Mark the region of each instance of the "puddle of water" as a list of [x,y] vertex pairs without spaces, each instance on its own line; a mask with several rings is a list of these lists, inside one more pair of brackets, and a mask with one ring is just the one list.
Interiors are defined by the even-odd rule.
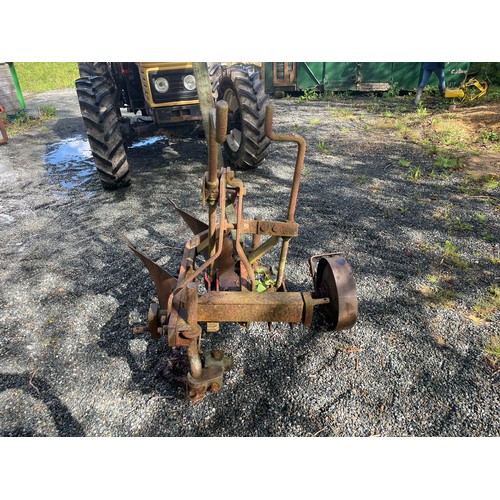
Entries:
[[[77,189],[85,191],[89,195],[100,188],[100,184],[98,180],[98,175],[96,171],[91,149],[87,138],[82,136],[77,136],[49,145],[45,157],[48,172],[61,187],[66,191]],[[153,136],[135,142],[127,149],[136,149],[144,147],[149,147],[155,144],[163,144],[167,139],[162,136]]]
[[168,140],[163,136],[154,136],[135,141],[130,147],[129,145],[128,149],[134,149],[152,145],[153,144],[155,144],[159,142],[164,142]]
[[91,150],[88,141],[80,136],[48,145],[48,151],[45,156],[45,160],[49,174],[54,175],[60,185],[68,190],[81,187],[88,187],[84,185],[97,176]]

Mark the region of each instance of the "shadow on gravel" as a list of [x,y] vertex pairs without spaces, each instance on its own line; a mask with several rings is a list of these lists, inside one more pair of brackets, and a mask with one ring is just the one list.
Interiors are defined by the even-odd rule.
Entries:
[[[70,411],[53,392],[49,384],[39,377],[33,377],[33,374],[25,373],[19,374],[0,374],[0,391],[11,390],[20,390],[27,393],[32,397],[40,400],[45,405],[51,416],[59,437],[75,437],[84,436],[84,430],[80,424],[72,415]],[[3,429],[3,437],[18,437],[41,436],[35,429],[29,428],[29,419],[19,426],[11,429]]]
[[71,118],[59,118],[52,128],[53,131],[60,136],[62,140],[67,140],[68,136],[75,135],[79,134],[84,135],[84,127],[83,122],[81,117],[75,117]]

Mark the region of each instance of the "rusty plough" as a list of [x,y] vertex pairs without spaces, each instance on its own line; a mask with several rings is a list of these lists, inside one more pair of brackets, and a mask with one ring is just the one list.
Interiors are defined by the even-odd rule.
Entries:
[[[218,168],[219,145],[226,140],[228,109],[227,102],[219,101],[210,116],[209,151],[208,170],[203,178],[202,201],[208,208],[208,225],[173,205],[193,232],[195,237],[186,242],[177,278],[148,258],[127,240],[127,244],[146,266],[156,286],[159,301],[150,305],[147,325],[133,329],[137,333],[149,332],[154,340],[167,335],[169,347],[186,346],[190,369],[187,378],[189,399],[194,402],[203,398],[208,391],[217,392],[222,388],[223,372],[232,368],[232,357],[218,350],[202,355],[200,345],[203,323],[207,332],[218,332],[220,323],[229,322],[244,324],[255,322],[268,322],[301,323],[311,327],[315,305],[324,307],[333,330],[351,328],[356,321],[358,308],[354,278],[350,266],[340,254],[315,255],[308,260],[315,291],[299,292],[287,292],[285,281],[285,266],[290,240],[298,235],[298,225],[295,221],[295,212],[306,147],[305,140],[298,134],[278,134],[272,131],[273,106],[266,108],[265,132],[270,140],[296,143],[298,147],[286,221],[249,220],[243,217],[243,200],[247,193],[243,183],[229,168]],[[281,242],[280,259],[276,268],[265,267],[259,260]],[[203,263],[198,265],[198,256],[203,257]]]

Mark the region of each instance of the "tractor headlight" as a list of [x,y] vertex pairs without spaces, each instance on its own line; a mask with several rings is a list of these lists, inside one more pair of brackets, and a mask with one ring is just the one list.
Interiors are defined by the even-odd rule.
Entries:
[[163,77],[159,77],[159,78],[154,79],[153,83],[155,88],[157,92],[162,93],[166,93],[169,89],[169,84],[167,79]]
[[188,74],[190,75],[186,75],[183,79],[183,84],[186,89],[191,91],[196,89],[196,81],[194,75]]

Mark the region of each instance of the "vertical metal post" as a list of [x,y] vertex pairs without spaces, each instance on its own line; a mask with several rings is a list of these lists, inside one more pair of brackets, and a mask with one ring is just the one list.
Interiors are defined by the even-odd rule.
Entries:
[[8,64],[16,92],[21,109],[21,110],[25,110],[26,106],[16,71],[13,62],[9,62]]
[[[212,93],[212,86],[210,81],[208,63],[206,62],[193,62],[193,72],[196,80],[198,97],[200,102],[200,106],[202,115],[202,119],[206,140],[209,141],[210,117],[210,110],[215,107],[213,94]],[[222,155],[218,154],[218,166],[222,168]],[[216,146],[220,154],[221,150],[220,146]]]
[[[219,101],[216,105],[216,109],[210,111],[209,132],[209,156],[208,175],[206,184],[209,218],[209,256],[214,256],[216,244],[215,237],[217,221],[217,214],[216,212],[220,186],[219,185],[218,159],[221,154],[219,146],[224,142],[226,135],[228,116],[228,104],[224,101]],[[212,265],[210,271],[211,278],[213,278],[214,266]],[[223,238],[222,233],[218,237]]]

